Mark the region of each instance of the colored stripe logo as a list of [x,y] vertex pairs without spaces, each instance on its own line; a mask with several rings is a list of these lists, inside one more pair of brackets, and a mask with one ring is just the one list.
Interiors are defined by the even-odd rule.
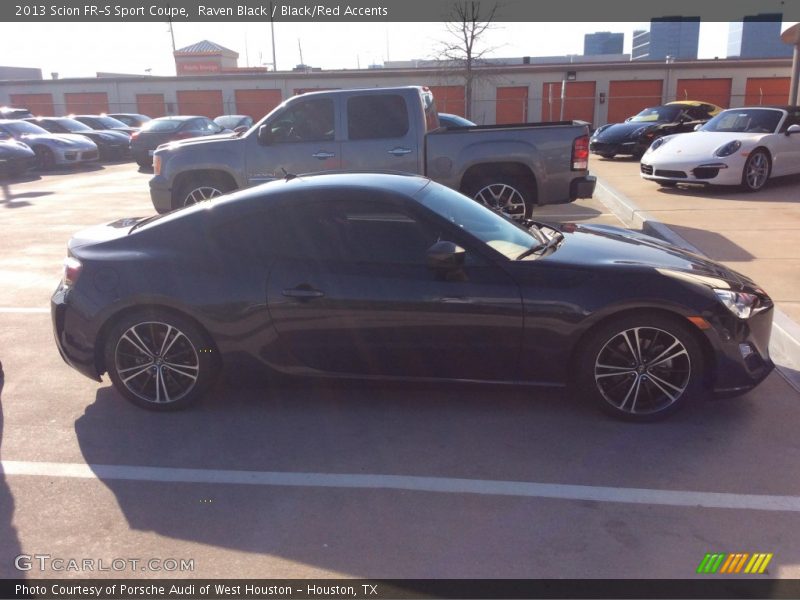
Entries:
[[697,568],[697,574],[764,574],[774,555],[773,553],[707,553]]

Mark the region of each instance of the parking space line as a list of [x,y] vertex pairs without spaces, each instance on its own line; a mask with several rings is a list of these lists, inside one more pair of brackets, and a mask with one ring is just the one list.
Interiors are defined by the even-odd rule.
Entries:
[[46,313],[50,313],[50,308],[40,308],[8,307],[0,307],[0,313]]
[[444,493],[506,496],[684,507],[795,512],[800,512],[800,496],[764,495],[615,487],[437,477],[369,474],[342,474],[196,469],[112,465],[15,461],[0,461],[0,473],[10,476],[26,476],[181,483],[365,489],[376,489]]

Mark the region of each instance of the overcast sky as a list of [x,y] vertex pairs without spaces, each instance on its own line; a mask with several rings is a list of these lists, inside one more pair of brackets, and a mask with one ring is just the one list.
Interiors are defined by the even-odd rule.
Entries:
[[[148,68],[153,75],[176,75],[167,23],[0,23],[0,65],[41,68],[46,79],[55,71],[62,77],[93,76],[99,71],[144,75]],[[276,54],[279,70],[288,70],[300,63],[299,41],[305,64],[328,69],[365,67],[383,61],[435,58],[438,42],[446,37],[444,23],[348,23],[344,24],[279,22],[275,24]],[[646,28],[648,24],[624,23],[498,23],[486,37],[486,46],[495,48],[490,56],[507,57],[582,54],[584,34],[599,31],[623,32],[625,36],[625,52],[630,52],[632,32],[634,28]],[[178,23],[174,24],[175,44],[179,48],[207,39],[240,53],[239,66],[255,66],[273,62],[269,22],[243,23]],[[728,23],[701,23],[699,58],[726,57]]]

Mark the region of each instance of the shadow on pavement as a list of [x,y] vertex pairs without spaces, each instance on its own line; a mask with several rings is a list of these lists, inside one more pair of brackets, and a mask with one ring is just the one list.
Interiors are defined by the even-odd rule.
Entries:
[[792,175],[770,179],[765,187],[757,192],[747,192],[736,186],[707,186],[695,185],[679,186],[671,188],[655,186],[655,191],[662,194],[680,196],[694,196],[699,194],[707,198],[743,201],[762,201],[771,203],[800,202],[800,189],[796,186],[800,185],[800,175]]
[[[756,257],[724,235],[716,232],[673,224],[669,224],[669,229],[703,251],[709,258],[716,261],[747,262],[755,259]],[[647,222],[644,225],[646,231]]]
[[[4,474],[0,470],[0,556],[5,557],[0,562],[0,578],[22,578],[24,574],[13,569],[13,558],[21,554],[21,547],[17,532],[13,524],[13,518],[15,506],[13,497]],[[2,393],[4,385],[4,379],[0,366],[0,459],[2,455],[2,446],[4,419],[3,412]]]
[[[737,460],[727,452],[740,443],[737,433],[747,428],[752,407],[745,403],[724,403],[714,410],[704,403],[689,407],[668,422],[638,426],[612,421],[563,392],[493,386],[372,384],[313,381],[233,388],[219,384],[199,407],[185,412],[160,414],[141,410],[127,403],[109,386],[98,390],[95,401],[74,424],[83,457],[88,465],[123,465],[254,471],[392,475],[671,488],[672,477],[689,470],[719,468],[720,459]],[[533,550],[551,545],[578,554],[603,539],[587,542],[586,529],[603,528],[609,511],[635,512],[641,509],[586,502],[573,509],[577,522],[563,524],[563,501],[524,498],[360,488],[262,486],[126,481],[95,471],[113,494],[132,531],[151,531],[168,538],[286,559],[347,575],[379,577],[508,577],[565,571],[556,565],[530,565]],[[608,464],[619,465],[610,476]]]

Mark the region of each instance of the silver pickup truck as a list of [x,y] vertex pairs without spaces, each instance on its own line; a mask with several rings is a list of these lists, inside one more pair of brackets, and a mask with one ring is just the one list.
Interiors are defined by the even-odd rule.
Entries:
[[588,125],[581,121],[509,125],[479,126],[450,129],[440,128],[433,95],[421,86],[310,92],[287,100],[245,133],[177,141],[157,148],[154,155],[154,176],[150,181],[151,198],[157,212],[165,212],[215,196],[293,174],[338,170],[359,171],[392,171],[422,174],[519,219],[530,217],[534,204],[563,203],[592,196],[596,179],[588,174]]

